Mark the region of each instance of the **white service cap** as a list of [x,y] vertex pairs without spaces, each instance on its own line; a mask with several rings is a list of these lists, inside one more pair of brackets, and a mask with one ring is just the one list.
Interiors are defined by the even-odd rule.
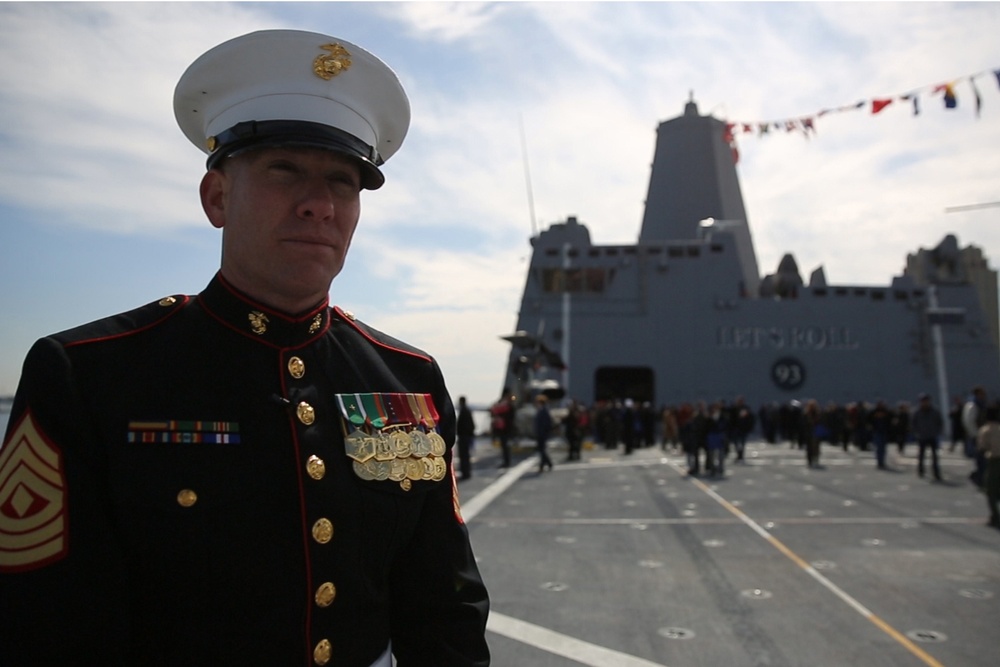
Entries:
[[344,40],[317,33],[292,30],[266,30],[240,36],[214,47],[191,64],[178,82],[174,97],[174,112],[180,128],[193,144],[209,155],[207,166],[247,148],[272,145],[302,145],[331,149],[359,159],[362,168],[362,186],[376,190],[385,180],[378,167],[399,149],[408,129],[410,117],[409,101],[396,74],[374,54]]

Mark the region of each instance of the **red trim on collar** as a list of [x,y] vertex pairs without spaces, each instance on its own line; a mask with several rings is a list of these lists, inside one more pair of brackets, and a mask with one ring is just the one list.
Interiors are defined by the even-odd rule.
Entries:
[[275,310],[258,302],[248,295],[243,293],[227,281],[220,271],[217,275],[219,282],[232,296],[248,305],[269,315],[273,315],[291,323],[300,323],[310,319],[314,318],[316,314],[323,312],[328,306],[329,302],[328,298],[311,310],[300,316],[293,317],[283,312]]

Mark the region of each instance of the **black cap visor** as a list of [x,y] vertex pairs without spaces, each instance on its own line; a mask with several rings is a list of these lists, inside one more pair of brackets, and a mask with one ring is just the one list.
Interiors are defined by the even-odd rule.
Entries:
[[359,160],[362,189],[375,190],[384,185],[384,176],[378,168],[382,161],[374,149],[352,135],[327,125],[305,121],[272,120],[268,121],[248,121],[239,123],[214,137],[214,145],[207,161],[207,168],[212,169],[224,158],[251,148],[289,146],[302,146],[331,150]]

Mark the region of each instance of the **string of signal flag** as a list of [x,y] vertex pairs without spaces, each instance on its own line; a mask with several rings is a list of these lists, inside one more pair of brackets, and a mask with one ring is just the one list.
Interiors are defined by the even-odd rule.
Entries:
[[852,112],[869,109],[871,115],[876,115],[897,101],[911,104],[913,116],[921,114],[921,98],[927,96],[941,96],[944,108],[948,110],[958,109],[958,96],[955,88],[963,83],[968,83],[974,97],[976,118],[980,116],[982,105],[982,97],[975,82],[977,78],[992,75],[1000,87],[1000,69],[983,71],[946,82],[920,87],[904,94],[861,100],[855,103],[821,110],[813,114],[792,118],[764,121],[727,121],[724,125],[724,139],[733,151],[734,162],[738,162],[739,156],[736,140],[737,135],[755,135],[761,137],[775,133],[791,133],[800,132],[807,138],[817,133],[816,124],[818,119],[830,114]]

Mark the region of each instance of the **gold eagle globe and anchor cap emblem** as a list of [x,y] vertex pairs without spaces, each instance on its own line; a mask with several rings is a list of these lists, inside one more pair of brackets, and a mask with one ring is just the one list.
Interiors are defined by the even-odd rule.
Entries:
[[319,47],[329,52],[316,57],[313,62],[313,70],[316,75],[325,80],[329,80],[349,69],[352,63],[351,56],[347,49],[340,44],[336,43],[331,43]]

